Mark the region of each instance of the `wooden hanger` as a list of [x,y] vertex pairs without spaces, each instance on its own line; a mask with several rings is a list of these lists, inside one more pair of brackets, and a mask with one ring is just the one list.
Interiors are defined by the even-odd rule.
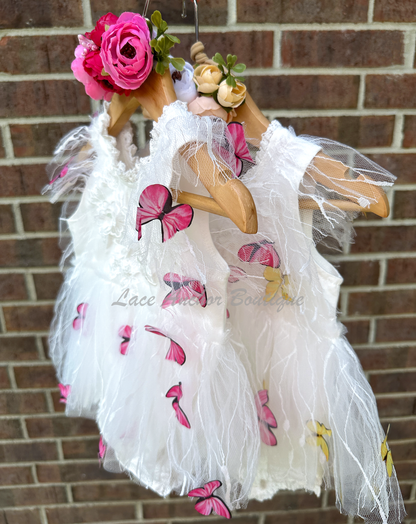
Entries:
[[[386,218],[389,214],[389,202],[383,189],[373,184],[371,178],[361,174],[357,179],[347,178],[349,168],[342,163],[319,151],[312,162],[314,168],[308,173],[316,182],[344,196],[350,200],[327,200],[329,206],[334,206],[346,211],[371,212]],[[257,146],[270,124],[247,91],[245,102],[236,109],[236,120],[244,124],[247,141]],[[198,64],[208,64],[217,65],[214,61],[208,58],[204,51],[204,45],[200,42],[196,42],[191,49],[191,59]],[[319,205],[312,199],[299,199],[299,207],[305,209],[319,209]],[[361,207],[358,203],[361,197],[370,201],[369,207]]]

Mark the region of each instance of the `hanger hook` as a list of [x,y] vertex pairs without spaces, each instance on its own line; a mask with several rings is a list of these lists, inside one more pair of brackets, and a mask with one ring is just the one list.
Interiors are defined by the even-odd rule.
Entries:
[[188,0],[182,0],[182,9],[181,16],[182,18],[186,18],[187,16],[187,12],[186,1]]
[[150,0],[146,0],[145,5],[144,7],[142,16],[145,18],[146,18],[147,13],[150,2]]
[[192,0],[194,1],[194,5],[195,23],[195,34],[196,42],[200,41],[199,40],[199,26],[198,7],[198,0]]

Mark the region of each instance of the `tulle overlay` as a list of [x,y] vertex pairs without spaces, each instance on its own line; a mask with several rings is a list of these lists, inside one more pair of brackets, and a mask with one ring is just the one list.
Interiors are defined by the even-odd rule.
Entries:
[[[76,130],[61,142],[51,167],[51,200],[79,191],[83,194],[76,212],[66,218],[73,239],[64,256],[73,255],[58,299],[50,336],[50,350],[61,384],[70,386],[66,414],[96,418],[106,449],[103,465],[111,471],[125,471],[135,480],[164,496],[173,491],[184,494],[216,479],[223,484],[215,492],[231,510],[245,505],[249,498],[270,499],[279,489],[305,489],[319,494],[322,484],[335,489],[338,508],[346,514],[360,516],[369,523],[398,524],[405,515],[395,471],[390,478],[380,452],[384,434],[378,418],[375,399],[356,356],[344,336],[344,328],[335,318],[341,275],[316,251],[316,241],[342,242],[351,238],[350,214],[333,206],[333,199],[346,199],[335,188],[328,190],[312,174],[320,168],[314,157],[327,153],[350,167],[351,191],[355,193],[354,181],[364,181],[364,174],[379,185],[391,185],[395,177],[350,148],[327,140],[297,136],[274,121],[257,147],[251,147],[239,175],[256,202],[259,224],[257,235],[244,235],[227,219],[194,210],[191,226],[162,242],[162,216],[143,225],[139,241],[136,219],[138,202],[145,188],[153,184],[208,195],[187,163],[196,151],[204,151],[204,170],[219,166],[234,177],[237,149],[223,120],[192,115],[180,101],[167,107],[152,132],[149,157],[136,157],[129,124],[116,139],[108,136],[108,105],[87,127]],[[320,204],[320,211],[298,210],[301,198],[311,198]],[[193,303],[178,303],[181,299],[193,297]],[[370,183],[366,205],[372,200]]]

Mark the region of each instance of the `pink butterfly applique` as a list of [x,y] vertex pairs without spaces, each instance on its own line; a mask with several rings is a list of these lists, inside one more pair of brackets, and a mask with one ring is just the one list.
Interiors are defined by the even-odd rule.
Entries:
[[274,268],[278,268],[280,265],[280,258],[273,246],[273,243],[266,240],[261,240],[260,242],[256,242],[244,245],[238,250],[238,256],[242,262],[257,263]]
[[213,495],[214,491],[219,488],[222,484],[220,481],[216,480],[205,484],[203,488],[197,488],[188,492],[188,497],[198,497],[198,500],[195,505],[195,509],[201,514],[206,516],[210,515],[214,511],[218,516],[225,517],[227,520],[232,518],[230,511],[224,502],[220,497]]
[[176,413],[176,417],[181,424],[187,428],[191,427],[187,417],[179,405],[179,401],[180,401],[183,395],[182,391],[181,382],[179,384],[174,386],[170,388],[166,395],[167,398],[174,398],[172,405]]
[[159,184],[154,184],[145,188],[140,196],[136,219],[136,229],[138,232],[138,240],[142,238],[141,226],[157,219],[161,221],[162,239],[162,243],[173,237],[176,233],[189,227],[193,218],[193,211],[192,207],[186,204],[180,204],[172,207],[172,196],[168,188]]
[[152,333],[168,338],[170,341],[170,346],[165,358],[167,360],[175,361],[182,366],[186,360],[186,356],[184,351],[180,345],[157,328],[153,327],[149,325],[145,325],[145,330]]
[[58,385],[61,394],[59,402],[62,403],[66,404],[67,403],[67,399],[71,391],[71,386],[69,385],[64,385],[60,383]]
[[226,317],[227,319],[230,318],[230,314],[228,308],[226,311]]
[[63,178],[67,173],[69,168],[69,164],[66,164],[57,176],[56,176],[51,180],[50,180],[49,184],[53,184],[58,178]]
[[164,282],[173,289],[164,299],[162,303],[162,308],[166,308],[169,306],[174,305],[193,298],[197,298],[202,307],[206,307],[207,303],[207,296],[205,286],[199,281],[188,277],[184,277],[174,273],[166,273],[163,278]]
[[100,436],[99,444],[98,457],[99,463],[101,467],[106,451],[106,446],[104,443],[102,436]]
[[88,307],[88,303],[82,303],[77,306],[77,311],[78,315],[76,317],[73,321],[72,326],[73,324],[73,329],[78,330],[82,328],[85,318]]
[[230,274],[228,280],[229,283],[234,283],[239,281],[247,276],[246,272],[240,268],[236,266],[231,265],[229,266],[230,270]]
[[126,355],[127,353],[128,348],[131,336],[132,330],[131,326],[125,325],[121,327],[120,328],[118,332],[119,336],[123,339],[120,345],[120,352],[122,355]]
[[270,408],[266,405],[269,400],[268,391],[265,389],[259,391],[255,396],[255,401],[257,412],[259,424],[260,434],[261,439],[264,444],[271,446],[277,446],[277,440],[271,429],[272,428],[277,428],[277,422]]
[[229,135],[228,137],[234,148],[235,159],[235,163],[233,167],[233,171],[238,178],[241,174],[243,169],[243,164],[242,160],[254,163],[253,159],[250,154],[245,137],[244,129],[241,123],[237,122],[232,122],[228,124],[227,128]]

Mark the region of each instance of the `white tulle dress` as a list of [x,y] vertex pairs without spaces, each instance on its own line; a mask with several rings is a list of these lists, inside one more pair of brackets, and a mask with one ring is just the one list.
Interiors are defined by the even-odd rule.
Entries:
[[[370,523],[400,523],[405,514],[395,471],[389,475],[380,450],[384,437],[373,393],[335,315],[341,276],[316,250],[315,241],[349,239],[349,216],[330,203],[341,195],[314,183],[312,159],[323,150],[350,166],[353,180],[365,172],[379,185],[391,185],[394,177],[346,146],[310,137],[301,139],[274,121],[260,142],[241,163],[240,177],[255,199],[259,222],[257,235],[242,234],[230,220],[195,210],[190,225],[163,239],[161,225],[166,211],[137,227],[137,213],[149,185],[208,195],[185,160],[202,146],[214,161],[235,167],[236,149],[222,119],[193,116],[182,101],[167,107],[152,131],[149,156],[137,158],[129,124],[115,140],[107,134],[108,106],[85,127],[72,132],[60,144],[50,168],[52,201],[81,193],[80,205],[67,219],[72,241],[64,256],[68,269],[57,303],[50,336],[50,351],[65,398],[67,415],[95,418],[102,435],[104,467],[112,471],[124,470],[134,480],[164,496],[172,492],[198,494],[199,502],[220,515],[245,505],[250,498],[267,499],[282,489],[303,489],[319,494],[322,484],[335,489],[338,508],[346,514],[360,516]],[[321,211],[299,210],[299,198],[311,198],[321,205]]]

